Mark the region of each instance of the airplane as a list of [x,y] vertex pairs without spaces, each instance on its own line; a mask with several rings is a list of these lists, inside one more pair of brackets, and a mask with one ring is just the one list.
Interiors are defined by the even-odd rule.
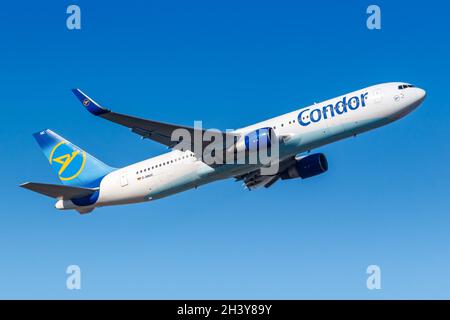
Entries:
[[101,106],[79,89],[71,90],[86,109],[93,115],[127,127],[144,139],[150,139],[167,146],[172,151],[122,168],[114,168],[104,163],[49,129],[37,132],[33,135],[63,185],[29,182],[19,186],[56,199],[55,208],[62,210],[74,209],[81,214],[89,213],[97,207],[153,201],[215,181],[231,178],[242,181],[245,187],[250,190],[262,187],[268,188],[279,180],[294,179],[298,178],[305,179],[324,173],[328,170],[328,161],[323,153],[309,153],[314,149],[386,125],[403,117],[417,108],[425,99],[426,91],[408,83],[398,82],[390,82],[367,87],[245,127],[231,131],[220,131],[216,133],[232,144],[219,145],[219,150],[224,154],[231,153],[236,161],[237,150],[241,150],[247,159],[249,155],[262,150],[268,151],[276,143],[279,150],[276,159],[277,171],[270,174],[263,173],[263,169],[268,166],[260,161],[250,163],[244,162],[207,163],[201,154],[195,151],[194,143],[185,143],[183,148],[176,148],[184,139],[173,140],[173,131],[181,129],[193,135],[206,133],[204,129],[149,120],[114,112]]

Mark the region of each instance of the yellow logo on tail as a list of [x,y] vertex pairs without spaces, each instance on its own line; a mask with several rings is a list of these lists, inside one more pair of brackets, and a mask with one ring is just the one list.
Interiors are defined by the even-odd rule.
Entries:
[[[50,154],[49,158],[50,164],[57,163],[61,165],[58,172],[58,177],[64,181],[71,180],[75,178],[82,172],[85,165],[86,155],[84,151],[79,150],[75,150],[71,152],[55,157],[55,151],[60,147],[68,143],[65,141],[61,141],[53,148]],[[81,162],[79,165],[80,166],[78,170],[72,166],[69,165],[75,160],[79,154],[82,157]],[[63,176],[63,173],[70,167],[71,167],[70,171],[75,173],[67,177]]]

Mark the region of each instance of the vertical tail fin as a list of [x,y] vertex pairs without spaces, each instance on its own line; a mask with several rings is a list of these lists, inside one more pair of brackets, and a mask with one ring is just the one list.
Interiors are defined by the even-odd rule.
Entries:
[[62,183],[69,186],[86,187],[98,187],[102,178],[115,169],[105,164],[75,145],[48,129],[43,131],[38,132],[33,135],[44,153],[53,169],[57,174]]

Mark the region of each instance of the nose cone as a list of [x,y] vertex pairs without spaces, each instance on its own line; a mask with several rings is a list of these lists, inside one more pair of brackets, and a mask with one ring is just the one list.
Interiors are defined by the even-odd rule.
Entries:
[[391,117],[394,120],[400,119],[413,111],[420,106],[426,97],[426,92],[424,89],[408,84],[402,84],[398,85],[396,83],[393,97],[395,102],[393,105]]
[[416,93],[418,102],[420,103],[424,100],[426,96],[426,92],[425,90],[420,88],[416,88]]
[[426,96],[426,92],[424,89],[418,88],[412,88],[410,88],[415,90],[410,92],[412,93],[411,94],[409,100],[410,101],[408,105],[406,107],[407,113],[408,113],[416,109],[424,100]]

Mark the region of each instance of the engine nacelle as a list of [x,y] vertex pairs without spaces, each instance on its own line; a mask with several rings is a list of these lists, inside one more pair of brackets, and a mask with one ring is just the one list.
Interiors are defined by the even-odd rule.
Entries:
[[296,159],[296,163],[290,167],[286,170],[280,175],[281,179],[289,179],[300,178],[304,179],[324,173],[328,170],[328,163],[325,155],[321,153],[309,155],[299,159]]
[[258,129],[247,134],[236,143],[236,152],[240,153],[241,152],[255,152],[259,150],[270,149],[274,135],[272,128],[268,127],[269,128],[264,128]]

